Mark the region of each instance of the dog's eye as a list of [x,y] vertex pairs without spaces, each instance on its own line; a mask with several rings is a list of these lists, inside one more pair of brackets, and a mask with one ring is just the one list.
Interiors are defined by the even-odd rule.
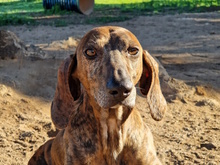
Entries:
[[95,49],[87,49],[85,52],[86,55],[90,57],[93,57],[97,54]]
[[129,47],[127,50],[130,55],[136,55],[139,51],[137,48],[133,47]]

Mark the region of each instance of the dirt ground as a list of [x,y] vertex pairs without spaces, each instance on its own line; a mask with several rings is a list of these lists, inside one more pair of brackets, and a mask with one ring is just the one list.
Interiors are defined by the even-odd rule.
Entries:
[[[159,158],[165,164],[199,164],[220,165],[220,12],[213,13],[187,14],[181,14],[161,16],[141,16],[131,20],[123,22],[112,23],[107,25],[115,25],[125,27],[134,33],[141,43],[144,49],[146,49],[161,62],[165,69],[160,72],[166,74],[166,78],[161,78],[161,86],[168,103],[168,109],[163,120],[159,122],[153,121],[145,104],[145,98],[138,96],[137,103],[144,120],[152,130]],[[56,83],[57,69],[61,61],[69,55],[73,53],[78,42],[83,35],[92,28],[101,25],[69,25],[65,27],[55,27],[39,25],[40,26],[10,26],[0,27],[0,29],[9,30],[15,33],[23,42],[26,46],[26,56],[20,56],[15,59],[10,59],[0,60],[0,165],[19,165],[27,164],[28,160],[37,148],[47,140],[55,135],[56,131],[51,122],[50,115],[50,106],[55,90]]]

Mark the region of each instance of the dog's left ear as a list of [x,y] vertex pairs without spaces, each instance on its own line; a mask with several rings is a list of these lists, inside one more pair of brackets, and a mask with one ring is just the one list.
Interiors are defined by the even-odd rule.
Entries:
[[52,120],[57,129],[61,129],[65,128],[68,124],[69,118],[73,111],[78,107],[80,100],[81,91],[80,82],[76,76],[75,78],[73,74],[75,71],[77,63],[76,56],[77,55],[70,55],[60,66],[58,70],[57,86],[56,89],[55,95],[52,103],[51,110],[51,114]]
[[141,78],[139,82],[140,89],[142,94],[145,95],[146,95],[148,104],[150,109],[152,118],[157,121],[161,120],[162,119],[167,108],[167,104],[165,99],[163,95],[160,87],[159,76],[159,68],[158,64],[154,59],[147,51],[143,50],[143,69]]

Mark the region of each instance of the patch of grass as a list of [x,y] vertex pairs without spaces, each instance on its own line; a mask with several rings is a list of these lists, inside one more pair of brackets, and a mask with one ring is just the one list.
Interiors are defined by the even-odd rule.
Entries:
[[0,25],[10,25],[25,24],[33,24],[36,22],[31,18],[33,17],[27,16],[22,16],[14,14],[9,14],[5,13],[1,15],[0,16]]
[[12,1],[0,0],[0,9],[1,7],[0,14],[0,25],[7,25],[26,24],[32,24],[35,22],[33,18],[33,10],[34,12],[34,13],[41,12],[42,10],[42,6],[40,1],[33,1],[29,2],[21,1]]
[[108,8],[117,8],[121,10],[121,12],[131,12],[135,13],[150,12],[166,12],[170,10],[173,10],[177,12],[187,12],[192,11],[197,12],[201,11],[220,10],[220,0],[143,0],[145,1],[137,0],[132,0],[124,2],[121,0],[115,1],[115,3],[111,3],[105,0],[101,2],[97,2],[96,7],[97,5],[97,9],[100,9],[104,7],[108,6]]
[[43,8],[43,5],[41,0],[14,0],[16,1],[11,0],[5,1],[7,0],[0,0],[0,9],[1,7],[0,14],[0,25],[9,25],[28,24],[35,24],[38,17],[44,16],[55,15],[59,15],[70,14],[70,12],[63,10],[60,9],[60,6],[56,5],[54,6],[49,10]]
[[54,23],[55,27],[64,27],[68,25],[68,23],[64,20],[55,20]]
[[[123,21],[134,17],[140,15],[149,15],[161,13],[171,13],[194,12],[200,12],[213,11],[220,10],[220,0],[95,0],[95,4],[94,11],[90,16],[83,16],[70,11],[66,11],[61,9],[58,5],[53,6],[51,9],[47,10],[43,8],[43,4],[42,0],[0,0],[0,25],[5,25],[30,24],[32,25],[41,23],[41,21],[46,20],[44,22],[53,20],[52,24],[56,26],[65,26],[71,23],[87,23],[91,24],[98,23],[103,23],[119,21]],[[62,18],[66,19],[67,14],[72,16],[67,20],[61,20]],[[54,18],[48,17],[46,16],[54,16]],[[57,16],[60,16],[58,21]]]
[[[103,0],[101,1],[97,0],[96,2],[95,9],[96,13],[101,13],[96,16],[90,19],[93,21],[87,21],[87,23],[103,23],[117,21],[122,21],[141,15],[166,14],[167,13],[172,14],[176,13],[193,12],[202,12],[215,11],[219,10],[220,12],[220,0],[131,0],[127,1],[123,0]],[[114,17],[112,17],[112,13],[114,13]],[[118,19],[114,18],[118,16]],[[108,17],[110,18],[106,18],[106,16]]]
[[58,15],[71,14],[72,12],[64,10],[62,10],[60,6],[56,4],[57,5],[52,6],[52,8],[50,9],[44,9],[44,14],[47,15]]

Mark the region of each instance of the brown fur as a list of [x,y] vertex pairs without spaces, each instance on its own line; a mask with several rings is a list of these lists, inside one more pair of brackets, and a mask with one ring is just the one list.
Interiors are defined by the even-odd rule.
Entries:
[[[166,109],[166,102],[161,92],[159,83],[158,70],[158,65],[148,52],[143,50],[140,44],[134,35],[123,27],[101,27],[93,29],[84,36],[77,47],[75,54],[66,59],[60,67],[58,73],[58,80],[57,87],[51,110],[51,114],[53,122],[57,128],[62,129],[54,139],[50,140],[38,149],[29,162],[29,165],[41,164],[56,165],[130,165],[138,165],[161,164],[157,157],[153,142],[153,138],[149,129],[144,123],[138,111],[135,107],[136,90],[135,86],[138,82],[142,93],[146,96],[146,100],[150,108],[152,117],[156,120],[161,120]],[[95,51],[95,56],[88,56],[87,49]]]

